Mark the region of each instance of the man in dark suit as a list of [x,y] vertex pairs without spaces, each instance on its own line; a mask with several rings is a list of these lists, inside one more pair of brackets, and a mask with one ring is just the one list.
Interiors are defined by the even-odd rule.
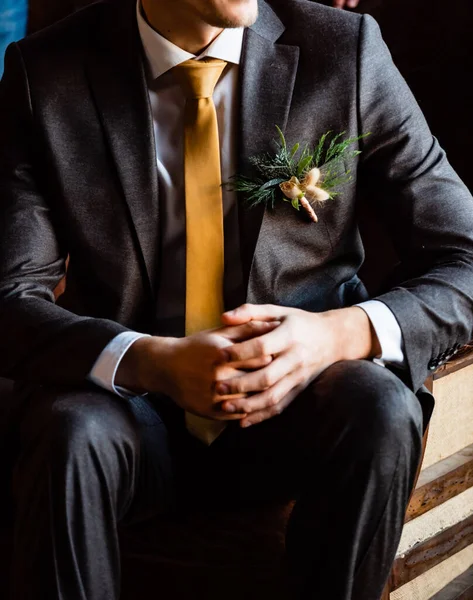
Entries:
[[[298,498],[287,530],[287,557],[293,597],[376,600],[382,592],[397,546],[420,455],[422,431],[431,409],[430,397],[420,389],[426,376],[473,336],[473,202],[433,138],[411,94],[392,63],[373,20],[303,1],[207,0],[146,1],[142,3],[103,1],[8,49],[0,94],[0,375],[16,380],[22,405],[19,455],[15,471],[16,524],[12,595],[13,599],[116,599],[121,585],[116,524],[168,511],[174,504],[236,506],[279,496]],[[277,123],[291,145],[303,141],[313,146],[328,129],[356,136],[366,133],[351,167],[353,176],[336,197],[317,208],[318,224],[305,220],[287,202],[248,210],[220,183],[239,170],[251,175],[248,157],[271,149]],[[371,301],[357,273],[364,259],[357,214],[362,205],[378,215],[390,232],[401,260],[403,280]],[[64,276],[69,256],[66,291],[55,303],[54,289]]]

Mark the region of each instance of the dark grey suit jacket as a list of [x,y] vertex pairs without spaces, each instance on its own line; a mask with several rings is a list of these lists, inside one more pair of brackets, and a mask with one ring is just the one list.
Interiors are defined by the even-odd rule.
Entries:
[[[74,385],[83,383],[99,353],[114,336],[128,328],[156,333],[156,291],[167,283],[160,278],[160,206],[152,122],[132,2],[99,2],[56,25],[9,48],[0,101],[0,375],[27,382]],[[373,132],[361,145],[362,154],[351,165],[354,176],[337,198],[320,208],[318,225],[306,221],[284,202],[273,210],[240,210],[241,243],[248,301],[273,303],[317,311],[346,306],[366,298],[366,291],[356,275],[364,257],[358,226],[358,210],[363,202],[384,221],[403,263],[404,282],[378,297],[392,310],[402,329],[408,366],[407,381],[414,390],[419,389],[428,371],[473,337],[473,204],[471,196],[451,168],[392,62],[373,19],[334,10],[303,0],[261,2],[259,20],[245,33],[241,69],[240,156],[243,169],[249,155],[271,149],[277,123],[291,143],[304,140],[313,145],[326,130],[356,135]],[[64,275],[66,255],[70,255],[67,291],[56,306],[52,290]]]

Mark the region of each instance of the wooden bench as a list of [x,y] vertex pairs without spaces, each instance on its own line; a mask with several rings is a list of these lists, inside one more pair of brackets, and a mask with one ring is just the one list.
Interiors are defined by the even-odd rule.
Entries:
[[422,469],[407,512],[405,526],[385,597],[394,600],[473,600],[473,348],[467,345],[456,358],[438,369],[432,376],[430,383],[437,401],[431,422]]

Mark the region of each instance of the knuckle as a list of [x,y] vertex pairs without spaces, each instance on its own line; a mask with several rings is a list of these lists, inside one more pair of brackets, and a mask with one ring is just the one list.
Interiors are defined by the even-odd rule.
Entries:
[[[290,346],[294,346],[297,340],[296,338],[296,334],[293,327],[292,327],[290,321],[286,324],[288,325],[287,330],[287,341]],[[291,317],[288,317],[288,321],[289,319]]]
[[305,364],[306,360],[306,352],[304,348],[300,345],[299,344],[294,348],[295,364],[296,368],[302,367]]
[[267,345],[265,341],[261,338],[256,340],[255,344],[258,354],[264,356],[268,354],[267,349]]
[[273,393],[269,393],[266,395],[265,402],[265,407],[270,408],[274,407],[278,402],[278,400],[277,396]]
[[244,413],[250,413],[251,411],[251,405],[247,402],[243,402],[237,407]]
[[309,380],[311,376],[311,372],[309,368],[301,368],[298,373],[297,382],[299,385]]
[[221,389],[221,396],[225,397],[227,399],[231,399],[232,395],[241,393],[240,384],[236,382],[231,381],[231,382],[226,383],[226,387],[222,388]]
[[268,372],[266,372],[262,374],[261,379],[261,385],[265,388],[267,388],[271,386],[272,384],[272,377],[270,373]]
[[242,393],[246,391],[243,382],[242,382],[237,379],[230,385],[230,393]]
[[230,346],[225,348],[224,351],[229,361],[234,361],[238,359],[239,350],[238,345],[234,345],[236,346],[230,347]]

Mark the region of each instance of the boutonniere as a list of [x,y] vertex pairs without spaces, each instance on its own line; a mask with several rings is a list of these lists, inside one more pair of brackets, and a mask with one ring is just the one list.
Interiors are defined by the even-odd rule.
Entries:
[[335,134],[330,131],[322,135],[315,148],[297,143],[289,150],[284,134],[276,125],[279,137],[275,154],[266,153],[250,157],[249,162],[254,168],[256,177],[252,178],[238,174],[230,178],[227,185],[230,190],[243,193],[246,204],[250,208],[262,203],[273,209],[278,200],[290,202],[295,210],[304,209],[311,220],[316,223],[318,219],[314,208],[339,194],[337,188],[351,179],[350,170],[346,170],[345,164],[350,159],[360,154],[360,150],[349,150],[351,146],[369,134],[343,139],[345,132]]

